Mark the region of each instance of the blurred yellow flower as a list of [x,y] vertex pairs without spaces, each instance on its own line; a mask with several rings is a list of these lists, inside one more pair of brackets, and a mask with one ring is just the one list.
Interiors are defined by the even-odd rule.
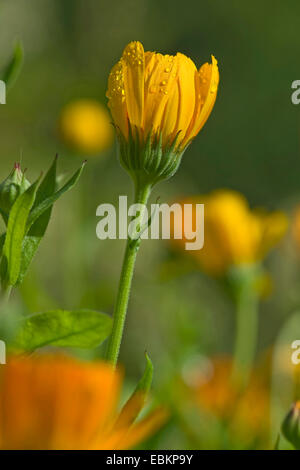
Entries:
[[141,140],[147,139],[149,133],[162,134],[163,146],[171,142],[180,133],[176,144],[182,149],[196,136],[207,120],[215,103],[219,80],[219,74],[216,60],[212,55],[212,64],[206,63],[198,70],[192,60],[179,52],[174,56],[151,52],[144,52],[143,45],[139,42],[131,42],[125,47],[122,57],[112,70],[109,77],[107,96],[109,100],[109,105],[115,124],[127,139],[129,130],[128,125],[137,129]]
[[0,449],[109,449],[126,449],[135,445],[157,429],[165,419],[165,412],[159,409],[146,417],[138,423],[134,422],[142,406],[143,397],[139,394],[129,401],[121,413],[117,412],[118,401],[121,384],[121,376],[106,362],[85,363],[65,356],[44,355],[46,356],[23,358],[9,358],[7,365],[0,367]]
[[229,423],[229,428],[231,432],[238,436],[241,441],[249,442],[253,440],[259,439],[266,442],[269,428],[269,386],[265,371],[256,369],[253,372],[250,380],[247,389],[242,392],[232,384],[232,360],[228,357],[216,357],[211,360],[211,367],[203,372],[203,376],[201,377],[198,370],[199,386],[195,388],[196,400],[200,409],[213,414],[218,418]]
[[109,115],[104,106],[94,100],[82,99],[70,103],[63,108],[59,122],[59,129],[63,140],[68,145],[78,152],[85,154],[97,154],[107,149],[112,143],[114,134]]
[[[204,203],[204,247],[198,251],[189,251],[197,259],[204,271],[212,275],[222,275],[232,266],[254,263],[264,257],[280,240],[286,232],[288,223],[286,215],[279,211],[269,213],[257,210],[251,210],[246,199],[238,192],[223,189],[215,191],[208,195],[202,196],[197,196],[181,201],[181,205],[186,203],[193,204],[193,210],[196,203]],[[186,238],[172,241],[183,249]],[[175,219],[174,224],[183,224],[185,218]],[[195,210],[192,216],[195,217]]]

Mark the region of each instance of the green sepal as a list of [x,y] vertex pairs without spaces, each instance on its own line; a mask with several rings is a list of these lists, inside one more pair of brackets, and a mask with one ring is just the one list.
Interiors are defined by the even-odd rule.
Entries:
[[177,145],[179,133],[172,139],[168,143],[163,145],[162,133],[155,133],[152,131],[142,140],[137,128],[129,125],[128,135],[127,139],[118,128],[116,129],[119,143],[119,147],[120,161],[122,165],[131,176],[136,184],[140,187],[149,184],[153,186],[160,181],[167,179],[173,176],[177,170],[180,164],[182,156],[186,148],[182,149]]

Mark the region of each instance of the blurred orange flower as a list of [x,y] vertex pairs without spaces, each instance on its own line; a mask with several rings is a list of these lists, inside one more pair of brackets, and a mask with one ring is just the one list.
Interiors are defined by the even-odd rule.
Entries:
[[110,121],[110,117],[104,106],[100,103],[94,100],[84,99],[80,99],[70,103],[63,108],[59,121],[59,129],[61,137],[66,144],[76,151],[86,155],[98,154],[105,150],[112,144],[114,132]]
[[253,439],[259,439],[265,442],[268,436],[269,424],[269,390],[266,378],[266,373],[262,374],[258,369],[254,370],[246,390],[242,391],[232,383],[232,359],[224,357],[216,357],[211,360],[211,367],[208,373],[204,371],[198,386],[195,387],[195,394],[198,405],[202,410],[213,414],[220,419],[228,423],[230,431],[236,435],[242,441],[249,442]]
[[134,422],[141,408],[142,404],[141,395],[129,401],[120,413],[116,412],[122,380],[119,372],[115,372],[109,364],[104,362],[86,363],[64,356],[46,355],[41,357],[19,358],[9,358],[8,363],[0,367],[0,449],[116,449],[127,449],[137,444],[158,428],[165,419],[165,411],[159,409],[139,422]]
[[[286,232],[288,223],[286,215],[279,211],[269,213],[259,210],[251,210],[245,197],[238,192],[223,189],[215,191],[208,195],[191,197],[180,202],[182,204],[193,204],[193,223],[195,227],[195,203],[204,203],[204,247],[197,251],[189,251],[199,263],[204,271],[212,275],[222,275],[232,266],[254,263],[264,257],[280,240]],[[182,250],[187,240],[184,238],[171,241]],[[174,226],[179,223],[183,228],[184,216],[174,219]]]

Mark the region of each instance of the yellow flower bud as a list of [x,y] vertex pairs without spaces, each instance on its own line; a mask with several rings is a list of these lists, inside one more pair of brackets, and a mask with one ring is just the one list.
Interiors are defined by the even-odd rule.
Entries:
[[60,133],[64,142],[78,152],[85,154],[97,154],[107,149],[112,144],[113,138],[113,129],[111,124],[109,115],[106,110],[99,102],[92,100],[82,100],[73,101],[65,107],[62,111],[59,124]]
[[202,128],[209,116],[215,103],[219,80],[219,73],[216,59],[212,56],[212,63],[202,65],[198,71],[192,60],[179,52],[174,56],[144,51],[143,45],[139,42],[131,42],[126,47],[120,60],[113,68],[109,76],[107,95],[109,100],[108,104],[121,142],[121,160],[126,169],[134,176],[139,172],[148,176],[152,183],[170,177],[178,168],[182,154],[186,147]]

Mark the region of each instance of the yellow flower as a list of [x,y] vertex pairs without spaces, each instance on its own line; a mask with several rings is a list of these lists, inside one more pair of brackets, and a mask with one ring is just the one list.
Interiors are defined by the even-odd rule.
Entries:
[[71,147],[78,152],[86,154],[97,154],[107,149],[112,144],[113,138],[113,129],[111,124],[109,115],[106,110],[99,102],[93,100],[83,99],[72,102],[65,107],[62,111],[59,124],[60,133],[64,141]]
[[120,415],[117,411],[118,401],[121,384],[120,374],[115,372],[109,364],[103,362],[87,363],[63,356],[46,355],[41,357],[19,358],[9,358],[7,365],[0,367],[0,449],[124,449],[134,446],[159,427],[165,419],[165,411],[157,410],[138,423],[134,422],[142,406],[142,397],[138,394],[123,409]]
[[[198,251],[189,252],[194,255],[204,271],[212,275],[222,275],[232,266],[255,263],[263,258],[280,240],[286,232],[288,223],[285,214],[279,211],[269,213],[250,209],[247,201],[240,193],[229,190],[217,190],[206,196],[198,196],[182,201],[182,204],[187,203],[193,204],[193,210],[196,203],[204,203],[204,247]],[[172,241],[183,248],[186,239]],[[183,219],[175,219],[175,224],[183,224]],[[195,217],[195,209],[193,212]]]
[[[169,177],[178,167],[181,154],[189,143],[198,133],[204,125],[210,114],[215,103],[219,80],[219,73],[216,59],[212,56],[212,64],[206,63],[198,70],[192,60],[179,52],[174,56],[144,51],[143,45],[139,42],[131,42],[126,47],[120,60],[113,68],[109,76],[107,96],[109,100],[109,107],[121,141],[126,145],[131,142],[131,138],[138,142],[138,159],[128,155],[121,144],[121,159],[127,170],[142,170],[147,173],[155,174],[158,179]],[[168,153],[168,149],[172,154],[172,159]]]

